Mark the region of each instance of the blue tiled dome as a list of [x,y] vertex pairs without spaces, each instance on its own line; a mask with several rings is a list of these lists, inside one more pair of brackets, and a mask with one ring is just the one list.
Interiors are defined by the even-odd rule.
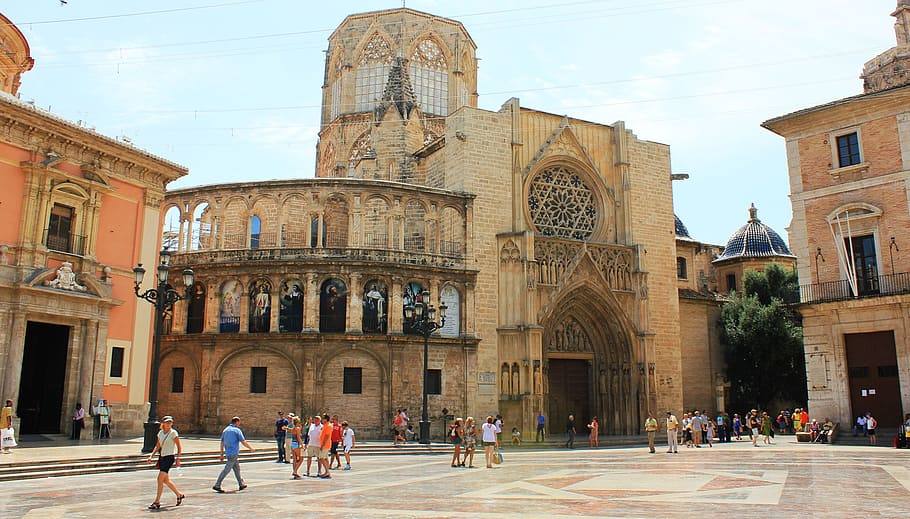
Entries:
[[730,237],[723,252],[714,262],[718,262],[742,258],[753,258],[779,256],[793,256],[786,243],[772,228],[762,223],[757,217],[757,210],[753,204],[749,210],[750,220]]
[[684,224],[679,217],[674,214],[675,222],[675,233],[676,237],[682,238],[686,238],[691,239],[689,232]]

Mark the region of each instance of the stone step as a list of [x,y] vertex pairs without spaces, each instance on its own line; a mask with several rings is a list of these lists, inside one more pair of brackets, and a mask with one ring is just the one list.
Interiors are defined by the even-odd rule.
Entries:
[[[80,459],[74,460],[60,460],[45,462],[19,462],[0,465],[0,481],[92,474],[100,474],[114,472],[149,470],[155,469],[155,463],[146,463],[147,455],[130,455]],[[422,454],[443,454],[451,452],[451,447],[444,444],[438,444],[430,446],[412,445],[397,447],[380,445],[357,447],[356,451],[358,456]],[[216,451],[185,453],[182,458],[182,465],[188,467],[221,464],[220,453]],[[241,462],[252,462],[275,461],[277,454],[276,450],[258,450],[253,453],[241,453]]]

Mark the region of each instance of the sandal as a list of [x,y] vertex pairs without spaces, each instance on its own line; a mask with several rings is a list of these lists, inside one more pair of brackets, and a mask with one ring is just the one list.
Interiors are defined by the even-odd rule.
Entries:
[[148,509],[153,510],[160,509],[161,507],[160,503],[158,502],[154,502],[148,506]]
[[181,495],[177,497],[176,507],[177,506],[179,506],[186,497],[185,495]]

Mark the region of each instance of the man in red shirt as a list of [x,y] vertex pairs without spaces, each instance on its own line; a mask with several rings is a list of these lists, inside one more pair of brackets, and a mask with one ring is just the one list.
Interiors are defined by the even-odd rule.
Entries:
[[341,469],[341,462],[340,455],[338,451],[338,447],[342,439],[342,429],[338,420],[338,416],[334,415],[331,420],[332,428],[331,447],[329,461],[329,466],[332,467],[333,461],[337,461],[337,466],[334,467]]
[[800,415],[800,419],[801,427],[803,431],[806,431],[809,423],[809,415],[806,409],[802,407]]
[[334,427],[330,421],[328,415],[324,414],[322,418],[323,422],[323,426],[320,437],[320,451],[318,459],[320,464],[322,464],[325,472],[317,477],[325,479],[330,479],[330,465],[328,457],[332,444],[332,440]]

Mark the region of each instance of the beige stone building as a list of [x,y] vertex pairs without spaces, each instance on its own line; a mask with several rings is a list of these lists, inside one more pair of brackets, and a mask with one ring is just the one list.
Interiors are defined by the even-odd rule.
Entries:
[[[201,430],[215,431],[233,414],[245,415],[247,427],[265,435],[277,410],[339,412],[365,435],[385,434],[395,408],[406,407],[414,420],[419,415],[422,384],[422,340],[412,334],[402,307],[426,288],[433,303],[446,303],[451,318],[430,344],[429,410],[435,434],[442,434],[442,409],[452,415],[481,417],[501,411],[507,424],[532,432],[537,410],[549,416],[551,430],[561,432],[567,414],[574,413],[581,424],[597,415],[606,434],[636,434],[648,412],[681,411],[684,403],[713,410],[723,403],[722,367],[716,337],[717,298],[713,263],[722,249],[675,236],[669,146],[640,139],[621,121],[606,125],[524,107],[513,97],[494,112],[477,108],[475,45],[463,24],[407,8],[350,15],[329,38],[323,93],[323,109],[315,179],[227,184],[169,191],[165,199],[166,239],[179,251],[174,262],[196,270],[198,297],[176,307],[164,352],[160,392],[163,409]],[[679,275],[681,258],[698,276]],[[680,305],[687,308],[682,330]]]
[[790,234],[798,262],[804,325],[810,413],[819,418],[827,416],[848,425],[861,413],[872,412],[883,426],[896,426],[910,406],[910,259],[907,230],[910,226],[910,77],[907,72],[910,61],[910,0],[900,0],[895,12],[897,45],[866,63],[863,71],[864,93],[766,121],[762,126],[786,138],[793,216]]
[[[11,21],[0,15],[0,96],[0,177],[3,189],[0,198],[0,324],[0,400],[13,400],[16,434],[71,434],[73,408],[79,402],[88,410],[102,398],[110,403],[113,434],[122,436],[139,432],[147,412],[148,367],[151,356],[152,305],[140,304],[133,293],[135,263],[156,264],[159,247],[160,211],[165,184],[188,173],[185,168],[126,143],[100,134],[79,123],[67,121],[16,96],[22,75],[34,65],[27,41]],[[93,421],[89,418],[85,437],[91,432]]]

